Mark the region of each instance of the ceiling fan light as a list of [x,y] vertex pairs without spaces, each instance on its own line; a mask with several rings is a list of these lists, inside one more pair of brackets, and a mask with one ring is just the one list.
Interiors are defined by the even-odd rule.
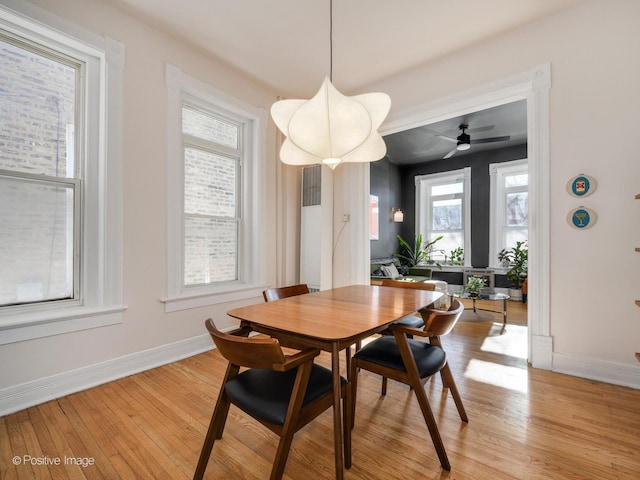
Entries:
[[460,141],[457,145],[457,149],[458,151],[462,151],[469,150],[470,148],[470,144],[468,143],[460,143]]
[[390,97],[383,93],[370,93],[349,97],[341,94],[326,77],[321,87],[314,97],[309,100],[289,99],[276,102],[271,106],[271,114],[276,125],[286,138],[280,150],[280,158],[283,163],[295,165],[303,165],[325,163],[333,168],[343,162],[370,162],[380,160],[386,153],[386,145],[377,131],[390,110]]

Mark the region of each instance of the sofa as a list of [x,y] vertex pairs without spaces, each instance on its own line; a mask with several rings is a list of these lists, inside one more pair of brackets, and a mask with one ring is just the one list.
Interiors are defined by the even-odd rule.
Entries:
[[[420,282],[431,279],[431,269],[426,267],[412,267],[402,266],[397,258],[380,258],[371,260],[371,279],[372,283],[379,282],[386,278],[411,280],[413,281]],[[398,276],[392,276],[389,271],[394,269],[388,267],[395,267],[398,273]]]

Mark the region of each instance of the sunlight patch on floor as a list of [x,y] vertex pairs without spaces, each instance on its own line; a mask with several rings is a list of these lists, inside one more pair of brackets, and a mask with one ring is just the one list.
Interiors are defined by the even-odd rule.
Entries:
[[528,370],[525,368],[503,365],[476,359],[471,359],[465,371],[464,376],[472,380],[523,393],[528,393]]
[[[485,338],[481,346],[482,351],[505,355],[526,360],[528,356],[528,347],[527,326],[507,325],[506,332],[502,335],[490,335]],[[498,332],[502,325],[495,324],[492,330]]]

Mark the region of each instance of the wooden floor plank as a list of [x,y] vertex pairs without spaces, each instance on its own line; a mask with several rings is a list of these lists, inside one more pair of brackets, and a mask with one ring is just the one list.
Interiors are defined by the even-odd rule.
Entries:
[[[389,382],[387,397],[380,397],[380,378],[368,372],[360,373],[355,427],[353,433],[353,467],[345,473],[345,480],[431,479],[511,480],[516,479],[591,480],[638,480],[640,473],[640,391],[531,368],[526,363],[526,306],[510,301],[507,333],[500,335],[501,315],[466,311],[453,332],[442,340],[470,420],[468,424],[461,422],[451,397],[438,376],[425,385],[452,467],[451,473],[442,471],[414,395],[405,385]],[[192,477],[226,364],[215,350],[53,401],[0,418],[0,476],[2,480],[39,478],[180,479]],[[278,438],[240,411],[232,407],[222,439],[216,443],[204,478],[238,480],[268,478]],[[332,416],[327,412],[296,434],[285,473],[285,480],[334,479]],[[69,466],[58,468],[12,464],[13,456],[94,457],[96,468]],[[329,367],[330,355],[322,353],[316,361]]]

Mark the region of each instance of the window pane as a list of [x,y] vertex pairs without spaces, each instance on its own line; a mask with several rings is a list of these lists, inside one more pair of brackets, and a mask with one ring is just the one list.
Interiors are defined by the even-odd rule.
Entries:
[[8,43],[0,37],[0,123],[2,127],[0,138],[2,145],[0,156],[0,168],[60,177],[74,177],[74,136],[76,81],[77,69],[64,63]]
[[237,190],[237,160],[192,148],[185,148],[185,213],[217,216],[236,217],[237,207],[236,202]]
[[218,282],[238,280],[237,267],[237,255],[238,233],[237,222],[233,220],[222,220],[186,217],[185,222],[185,257],[184,284],[188,286],[208,284]]
[[[441,261],[445,261],[445,256],[449,259],[451,251],[459,247],[464,247],[463,242],[463,231],[458,231],[456,232],[449,232],[440,240],[433,245],[434,250],[430,257],[432,260]],[[430,241],[432,241],[442,234],[440,233],[432,233],[430,236]]]
[[0,305],[73,298],[74,218],[73,214],[74,194],[73,186],[54,185],[19,179],[0,177],[0,226],[0,263],[2,270],[0,277]]
[[521,241],[522,242],[526,242],[528,238],[528,229],[519,229],[506,229],[505,234],[505,248],[509,249],[516,246],[517,242]]
[[239,130],[239,126],[196,110],[184,106],[182,110],[183,133],[236,149],[238,149]]
[[446,195],[462,193],[463,191],[463,182],[455,182],[457,183],[452,183],[441,185],[436,185],[432,187],[431,191],[431,195],[434,196]]
[[506,194],[506,226],[527,226],[528,222],[528,192],[522,192],[518,193]]
[[515,175],[505,175],[505,188],[520,186],[528,186],[528,174],[517,174]]
[[455,230],[462,229],[462,199],[454,199],[450,200],[433,201],[432,214],[433,221],[432,226],[432,230],[440,231],[445,230]]

